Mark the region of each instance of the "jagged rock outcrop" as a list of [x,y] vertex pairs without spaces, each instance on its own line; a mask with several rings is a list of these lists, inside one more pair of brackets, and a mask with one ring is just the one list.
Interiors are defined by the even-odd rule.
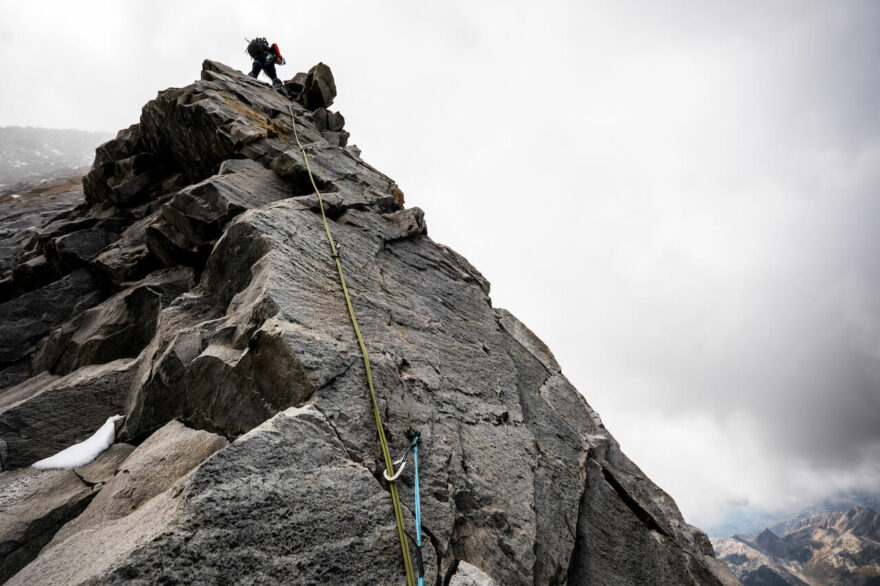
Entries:
[[867,586],[880,583],[880,513],[868,508],[856,507],[846,512],[819,514],[799,522],[780,536],[766,528],[755,537],[735,536],[731,538],[714,538],[712,542],[719,556],[730,564],[744,586],[779,585],[809,586],[842,585]]
[[[302,154],[293,142],[290,109],[321,190],[370,357],[391,451],[403,453],[407,426],[421,429],[420,467],[426,584],[736,584],[727,566],[715,559],[706,536],[684,522],[674,502],[626,458],[595,412],[565,378],[548,348],[511,314],[491,305],[488,282],[464,258],[428,237],[423,211],[403,208],[403,194],[392,180],[367,164],[347,141],[342,115],[327,110],[336,92],[330,69],[322,64],[288,82],[280,93],[219,63],[205,61],[200,82],[164,92],[145,106],[140,121],[100,148],[84,186],[84,203],[58,225],[41,228],[30,242],[29,254],[44,255],[59,278],[9,301],[22,317],[0,356],[13,384],[0,392],[0,445],[7,467],[20,468],[90,434],[109,413],[126,415],[118,440],[140,446],[126,459],[162,469],[150,445],[170,446],[168,459],[189,449],[164,440],[169,425],[232,442],[196,453],[181,478],[145,491],[126,508],[113,505],[124,479],[125,461],[80,517],[67,524],[10,583],[218,582],[395,584],[403,582],[403,567],[364,370]],[[37,302],[24,299],[75,275],[88,284],[88,302],[62,308],[45,323],[31,326]],[[408,529],[414,531],[412,478],[405,473],[399,483]]]

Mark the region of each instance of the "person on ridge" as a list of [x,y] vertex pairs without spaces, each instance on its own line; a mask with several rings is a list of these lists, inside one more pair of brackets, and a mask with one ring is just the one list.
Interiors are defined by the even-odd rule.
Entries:
[[256,79],[262,70],[272,81],[273,86],[279,87],[283,84],[277,77],[275,69],[275,64],[284,65],[285,61],[281,54],[277,44],[270,45],[265,38],[260,37],[250,40],[246,50],[253,60],[253,65],[249,76]]

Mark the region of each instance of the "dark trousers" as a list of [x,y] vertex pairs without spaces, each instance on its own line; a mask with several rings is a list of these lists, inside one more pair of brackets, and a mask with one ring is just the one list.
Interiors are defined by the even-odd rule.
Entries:
[[261,71],[265,72],[268,77],[273,81],[277,79],[277,76],[275,68],[274,62],[270,61],[267,65],[259,62],[255,60],[253,63],[252,70],[250,74],[250,77],[257,78],[260,72]]

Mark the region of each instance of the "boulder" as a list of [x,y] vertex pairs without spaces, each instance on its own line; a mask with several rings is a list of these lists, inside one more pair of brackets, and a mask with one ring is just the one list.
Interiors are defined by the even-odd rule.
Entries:
[[148,149],[145,144],[141,124],[136,124],[120,131],[114,139],[100,146],[96,151],[96,157],[91,169],[84,179],[83,184],[86,200],[89,205],[104,204],[111,204],[119,208],[129,207],[160,197],[175,187],[179,179],[178,167],[168,160]]
[[68,230],[71,226],[65,225],[60,227],[54,232],[41,238],[40,249],[47,260],[59,274],[64,274],[79,268],[83,268],[107,246],[118,239],[120,233],[124,228],[124,220],[114,218],[112,219],[101,219],[79,229]]
[[345,119],[343,115],[339,112],[335,112],[327,111],[327,127],[329,131],[336,132],[342,131],[345,123]]
[[302,96],[305,86],[307,78],[307,73],[299,72],[291,79],[284,83],[282,90],[287,97],[292,101],[302,103],[304,99]]
[[343,129],[345,121],[344,117],[341,113],[330,111],[321,106],[312,112],[313,119],[317,127],[322,133],[333,132],[338,132]]
[[337,94],[335,83],[332,73],[329,67],[321,62],[309,69],[305,82],[303,92],[304,104],[308,109],[313,110],[320,108],[326,108],[331,105]]

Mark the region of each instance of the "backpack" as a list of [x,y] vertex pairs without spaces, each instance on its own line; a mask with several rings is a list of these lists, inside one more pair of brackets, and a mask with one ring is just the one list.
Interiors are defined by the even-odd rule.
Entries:
[[265,38],[255,38],[248,43],[247,52],[254,60],[262,60],[269,51],[269,44]]

